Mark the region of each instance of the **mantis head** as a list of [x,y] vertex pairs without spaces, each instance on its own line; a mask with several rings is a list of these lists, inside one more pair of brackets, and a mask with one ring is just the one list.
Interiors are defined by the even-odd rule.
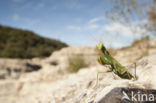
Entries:
[[98,50],[102,50],[104,46],[103,43],[99,43],[101,44],[96,45],[96,47]]

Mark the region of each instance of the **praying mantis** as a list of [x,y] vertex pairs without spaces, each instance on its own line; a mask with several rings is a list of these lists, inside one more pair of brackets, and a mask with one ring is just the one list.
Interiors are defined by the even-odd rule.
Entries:
[[[101,42],[100,44],[99,44],[96,46],[98,50],[102,52],[104,56],[99,56],[97,60],[100,64],[105,65],[110,65],[111,67],[110,66],[110,71],[112,71],[113,72],[121,78],[125,79],[129,79],[129,80],[133,78],[136,78],[136,73],[134,77],[128,70],[127,70],[125,66],[121,65],[116,59],[112,57],[105,47]],[[97,75],[97,81],[96,85],[98,82],[98,77],[99,73],[103,73],[102,72],[98,72]],[[135,74],[136,72],[136,63],[134,63],[135,65]]]

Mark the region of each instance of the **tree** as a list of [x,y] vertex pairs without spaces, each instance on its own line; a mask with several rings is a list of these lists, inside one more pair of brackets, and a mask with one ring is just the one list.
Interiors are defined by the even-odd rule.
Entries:
[[126,26],[130,27],[130,28],[134,34],[140,34],[144,37],[150,35],[155,35],[156,33],[156,0],[110,0],[112,4],[112,8],[108,11],[107,10],[106,16],[109,18],[113,21],[118,22]]

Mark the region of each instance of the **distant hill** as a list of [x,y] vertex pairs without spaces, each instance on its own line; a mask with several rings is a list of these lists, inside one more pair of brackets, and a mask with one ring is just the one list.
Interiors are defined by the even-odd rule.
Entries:
[[0,25],[0,57],[13,58],[27,58],[40,57],[44,57],[48,56],[54,51],[67,46],[68,45],[57,40],[44,38],[30,31],[18,29],[10,27]]

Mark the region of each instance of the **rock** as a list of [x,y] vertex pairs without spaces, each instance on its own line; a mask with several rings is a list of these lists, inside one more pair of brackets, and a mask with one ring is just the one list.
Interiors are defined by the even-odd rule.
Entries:
[[113,89],[103,97],[99,100],[98,100],[93,103],[155,103],[156,101],[156,90],[139,89],[137,88],[125,88],[119,87],[121,88],[115,88]]
[[37,63],[35,63],[31,60],[27,59],[23,60],[19,59],[9,59],[1,58],[0,61],[0,79],[6,79],[8,78],[13,79],[17,79],[23,74],[27,72],[37,71],[37,70],[41,69],[41,66]]
[[[109,100],[114,100],[114,103],[121,102],[121,97],[124,89],[128,96],[130,95],[127,92],[134,90],[137,91],[139,90],[144,93],[148,90],[153,93],[155,93],[156,85],[156,80],[153,78],[156,78],[156,50],[154,47],[154,43],[152,43],[153,47],[149,49],[150,53],[148,55],[142,55],[143,48],[138,50],[138,47],[132,48],[131,49],[117,50],[116,58],[124,64],[130,72],[134,75],[134,66],[133,61],[136,61],[137,67],[136,69],[137,73],[137,80],[133,79],[132,80],[122,79],[113,73],[108,71],[110,66],[102,66],[97,63],[96,60],[98,54],[95,48],[83,47],[70,47],[64,48],[59,51],[54,52],[50,57],[42,59],[35,58],[31,60],[16,60],[0,59],[0,67],[5,67],[0,69],[1,78],[0,83],[0,102],[5,103],[99,103],[105,101],[104,103],[109,103]],[[90,66],[80,70],[76,73],[70,74],[65,72],[68,66],[68,57],[73,55],[78,55],[84,58],[90,65]],[[26,70],[31,72],[22,72],[18,79],[8,79],[10,78],[4,75],[13,75],[12,71],[14,71],[13,73],[19,73]],[[103,72],[99,76],[98,80],[98,84],[96,86],[97,78],[97,72]],[[16,69],[20,67],[22,69]],[[141,55],[143,56],[140,58]]]
[[25,64],[26,68],[25,72],[30,72],[39,70],[41,67],[41,66],[34,64],[27,63]]
[[88,47],[68,47],[64,48],[59,51],[57,51],[53,53],[52,54],[49,58],[47,58],[44,60],[42,61],[45,63],[49,63],[54,64],[52,63],[57,62],[58,65],[60,63],[65,65],[68,64],[68,59],[69,57],[74,55],[79,56],[80,56],[85,59],[88,64],[93,65],[97,64],[96,59],[98,55],[98,50],[97,52],[96,48]]

